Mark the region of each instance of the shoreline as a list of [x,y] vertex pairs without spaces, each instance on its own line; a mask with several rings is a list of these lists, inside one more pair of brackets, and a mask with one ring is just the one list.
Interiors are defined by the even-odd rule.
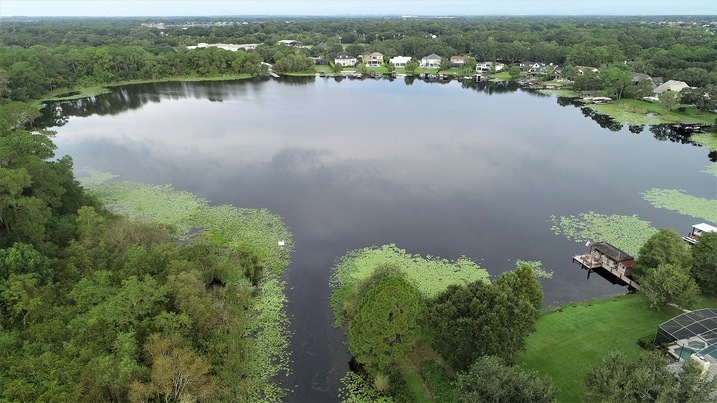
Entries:
[[118,81],[100,85],[84,86],[69,88],[62,88],[49,93],[37,100],[29,101],[35,103],[65,101],[87,98],[108,93],[110,93],[112,87],[127,85],[156,83],[171,82],[194,82],[217,81],[227,81],[244,80],[259,77],[247,74],[238,74],[236,75],[230,75],[206,77],[172,77],[153,79],[134,80]]
[[[696,111],[693,106],[681,106],[667,111],[661,104],[632,99],[622,99],[609,104],[596,105],[588,103],[584,106],[609,117],[620,124],[626,125],[649,126],[659,124],[674,124],[686,120],[709,124],[717,123],[717,113]],[[124,85],[170,82],[197,82],[245,80],[263,76],[256,76],[244,74],[230,75],[206,77],[172,77],[153,79],[120,81],[99,85],[59,89],[47,94],[41,98],[30,102],[40,108],[44,102],[57,102],[74,100],[93,97],[111,92],[111,88]],[[309,72],[282,73],[278,75],[290,77],[319,77],[319,73],[323,72],[326,77],[337,77],[342,75],[322,66],[315,71]],[[559,96],[577,97],[577,93],[571,88],[561,88],[550,90],[537,90],[542,93],[551,96]],[[503,82],[511,80],[496,80],[492,78],[488,82]],[[417,74],[410,75],[396,72],[402,76],[412,76],[418,78]]]

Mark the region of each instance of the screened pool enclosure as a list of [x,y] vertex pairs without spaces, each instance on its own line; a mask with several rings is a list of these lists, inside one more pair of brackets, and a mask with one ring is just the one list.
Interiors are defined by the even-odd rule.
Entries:
[[667,345],[669,351],[676,359],[687,359],[691,355],[696,353],[702,356],[710,356],[717,359],[717,309],[707,308],[684,313],[669,320],[661,324],[658,329],[654,341],[655,345]]

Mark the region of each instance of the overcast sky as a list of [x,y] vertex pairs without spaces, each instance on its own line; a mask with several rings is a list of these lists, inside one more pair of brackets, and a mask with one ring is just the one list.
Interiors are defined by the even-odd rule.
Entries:
[[259,1],[231,0],[216,1],[129,0],[0,0],[0,16],[183,16],[248,15],[381,15],[389,14],[406,15],[717,15],[717,0],[712,0],[471,0],[387,0],[383,1],[367,0],[266,0]]

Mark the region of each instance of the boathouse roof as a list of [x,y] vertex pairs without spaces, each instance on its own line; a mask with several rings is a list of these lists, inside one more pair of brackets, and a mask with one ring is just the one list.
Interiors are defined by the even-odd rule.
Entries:
[[591,244],[591,249],[595,249],[605,255],[618,262],[622,262],[627,260],[631,260],[634,258],[632,256],[606,242],[596,242]]
[[700,223],[700,224],[693,225],[693,228],[703,232],[717,232],[717,227],[704,223]]

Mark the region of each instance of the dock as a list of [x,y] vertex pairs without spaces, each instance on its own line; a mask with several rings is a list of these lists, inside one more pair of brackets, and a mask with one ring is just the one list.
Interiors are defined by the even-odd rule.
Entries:
[[602,269],[608,272],[620,280],[626,285],[634,290],[639,291],[640,287],[634,280],[628,277],[624,271],[603,262],[603,260],[595,257],[589,253],[584,255],[579,255],[573,256],[573,261],[581,265],[585,269],[589,271],[594,271],[597,269]]
[[682,121],[679,123],[672,125],[673,130],[679,133],[683,134],[702,133],[709,130],[712,125],[698,122]]
[[279,78],[281,77],[277,74],[273,72],[269,72],[270,75],[275,78]]
[[586,244],[590,249],[588,253],[573,256],[572,260],[577,263],[584,269],[588,271],[588,279],[591,272],[596,272],[614,284],[626,285],[630,291],[639,291],[640,285],[631,278],[632,270],[631,266],[635,262],[633,257],[610,244],[606,242],[589,242]]

